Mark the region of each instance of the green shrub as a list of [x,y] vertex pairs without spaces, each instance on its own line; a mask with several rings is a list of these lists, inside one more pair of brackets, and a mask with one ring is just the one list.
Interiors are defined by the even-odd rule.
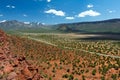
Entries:
[[76,77],[74,80],[78,80]]
[[49,80],[52,80],[52,77],[49,77]]
[[101,80],[105,80],[105,77],[103,76],[102,75]]
[[92,72],[92,75],[95,75],[96,74],[96,70],[95,68]]
[[112,74],[111,78],[114,80],[117,80],[117,74]]
[[85,80],[85,76],[83,74],[82,76],[82,80]]
[[67,80],[73,80],[74,79],[73,75],[69,75],[69,79]]
[[67,69],[67,72],[70,72],[70,69]]
[[64,78],[68,78],[70,76],[67,74],[65,74],[61,77]]

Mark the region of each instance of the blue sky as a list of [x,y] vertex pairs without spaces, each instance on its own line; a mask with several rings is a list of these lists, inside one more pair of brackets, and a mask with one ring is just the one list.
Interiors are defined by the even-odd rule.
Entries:
[[51,24],[66,23],[77,22],[90,21],[103,20],[115,18],[120,18],[120,7],[119,2],[120,4],[120,0],[0,0],[0,21],[7,20],[15,20],[27,22],[39,22],[47,24]]

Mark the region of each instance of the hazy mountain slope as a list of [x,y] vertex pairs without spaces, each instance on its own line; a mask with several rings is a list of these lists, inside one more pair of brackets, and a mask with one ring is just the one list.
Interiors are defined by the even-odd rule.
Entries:
[[67,32],[65,31],[70,32],[111,32],[115,33],[113,32],[118,33],[120,32],[120,19],[112,19],[110,20],[101,21],[91,22],[85,22],[75,23],[63,24],[59,24],[57,29],[61,31]]
[[10,21],[8,21],[2,22],[0,24],[0,28],[4,30],[19,30],[30,29],[34,28],[32,29],[36,28],[39,28],[43,26],[41,23],[36,23],[30,22],[32,23],[28,22],[21,22],[14,20]]
[[15,32],[15,34],[19,32],[26,32],[33,33],[46,32],[60,32],[55,29],[57,28],[51,25],[43,25],[42,23],[36,22],[21,22],[14,20],[11,21],[8,21],[0,22],[0,29],[1,29],[7,32],[7,33],[14,34]]

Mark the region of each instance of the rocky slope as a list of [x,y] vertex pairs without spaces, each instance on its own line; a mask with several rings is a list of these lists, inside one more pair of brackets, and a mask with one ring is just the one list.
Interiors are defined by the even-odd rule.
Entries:
[[13,54],[10,50],[11,50],[10,48],[10,44],[11,44],[8,37],[4,32],[0,30],[0,80],[41,80],[42,78],[38,73],[38,69],[37,67],[32,65],[31,63],[27,61],[25,56],[23,55],[17,55]]

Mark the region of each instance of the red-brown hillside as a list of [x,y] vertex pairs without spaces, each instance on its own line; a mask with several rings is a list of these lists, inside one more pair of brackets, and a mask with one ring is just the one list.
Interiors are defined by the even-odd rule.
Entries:
[[13,54],[10,50],[10,45],[11,45],[8,37],[4,32],[0,30],[0,80],[2,79],[3,80],[14,80],[12,79],[17,80],[40,80],[41,76],[38,74],[38,70],[37,67],[34,66],[30,64],[31,63],[27,61],[25,57],[26,56],[21,55],[17,55]]

